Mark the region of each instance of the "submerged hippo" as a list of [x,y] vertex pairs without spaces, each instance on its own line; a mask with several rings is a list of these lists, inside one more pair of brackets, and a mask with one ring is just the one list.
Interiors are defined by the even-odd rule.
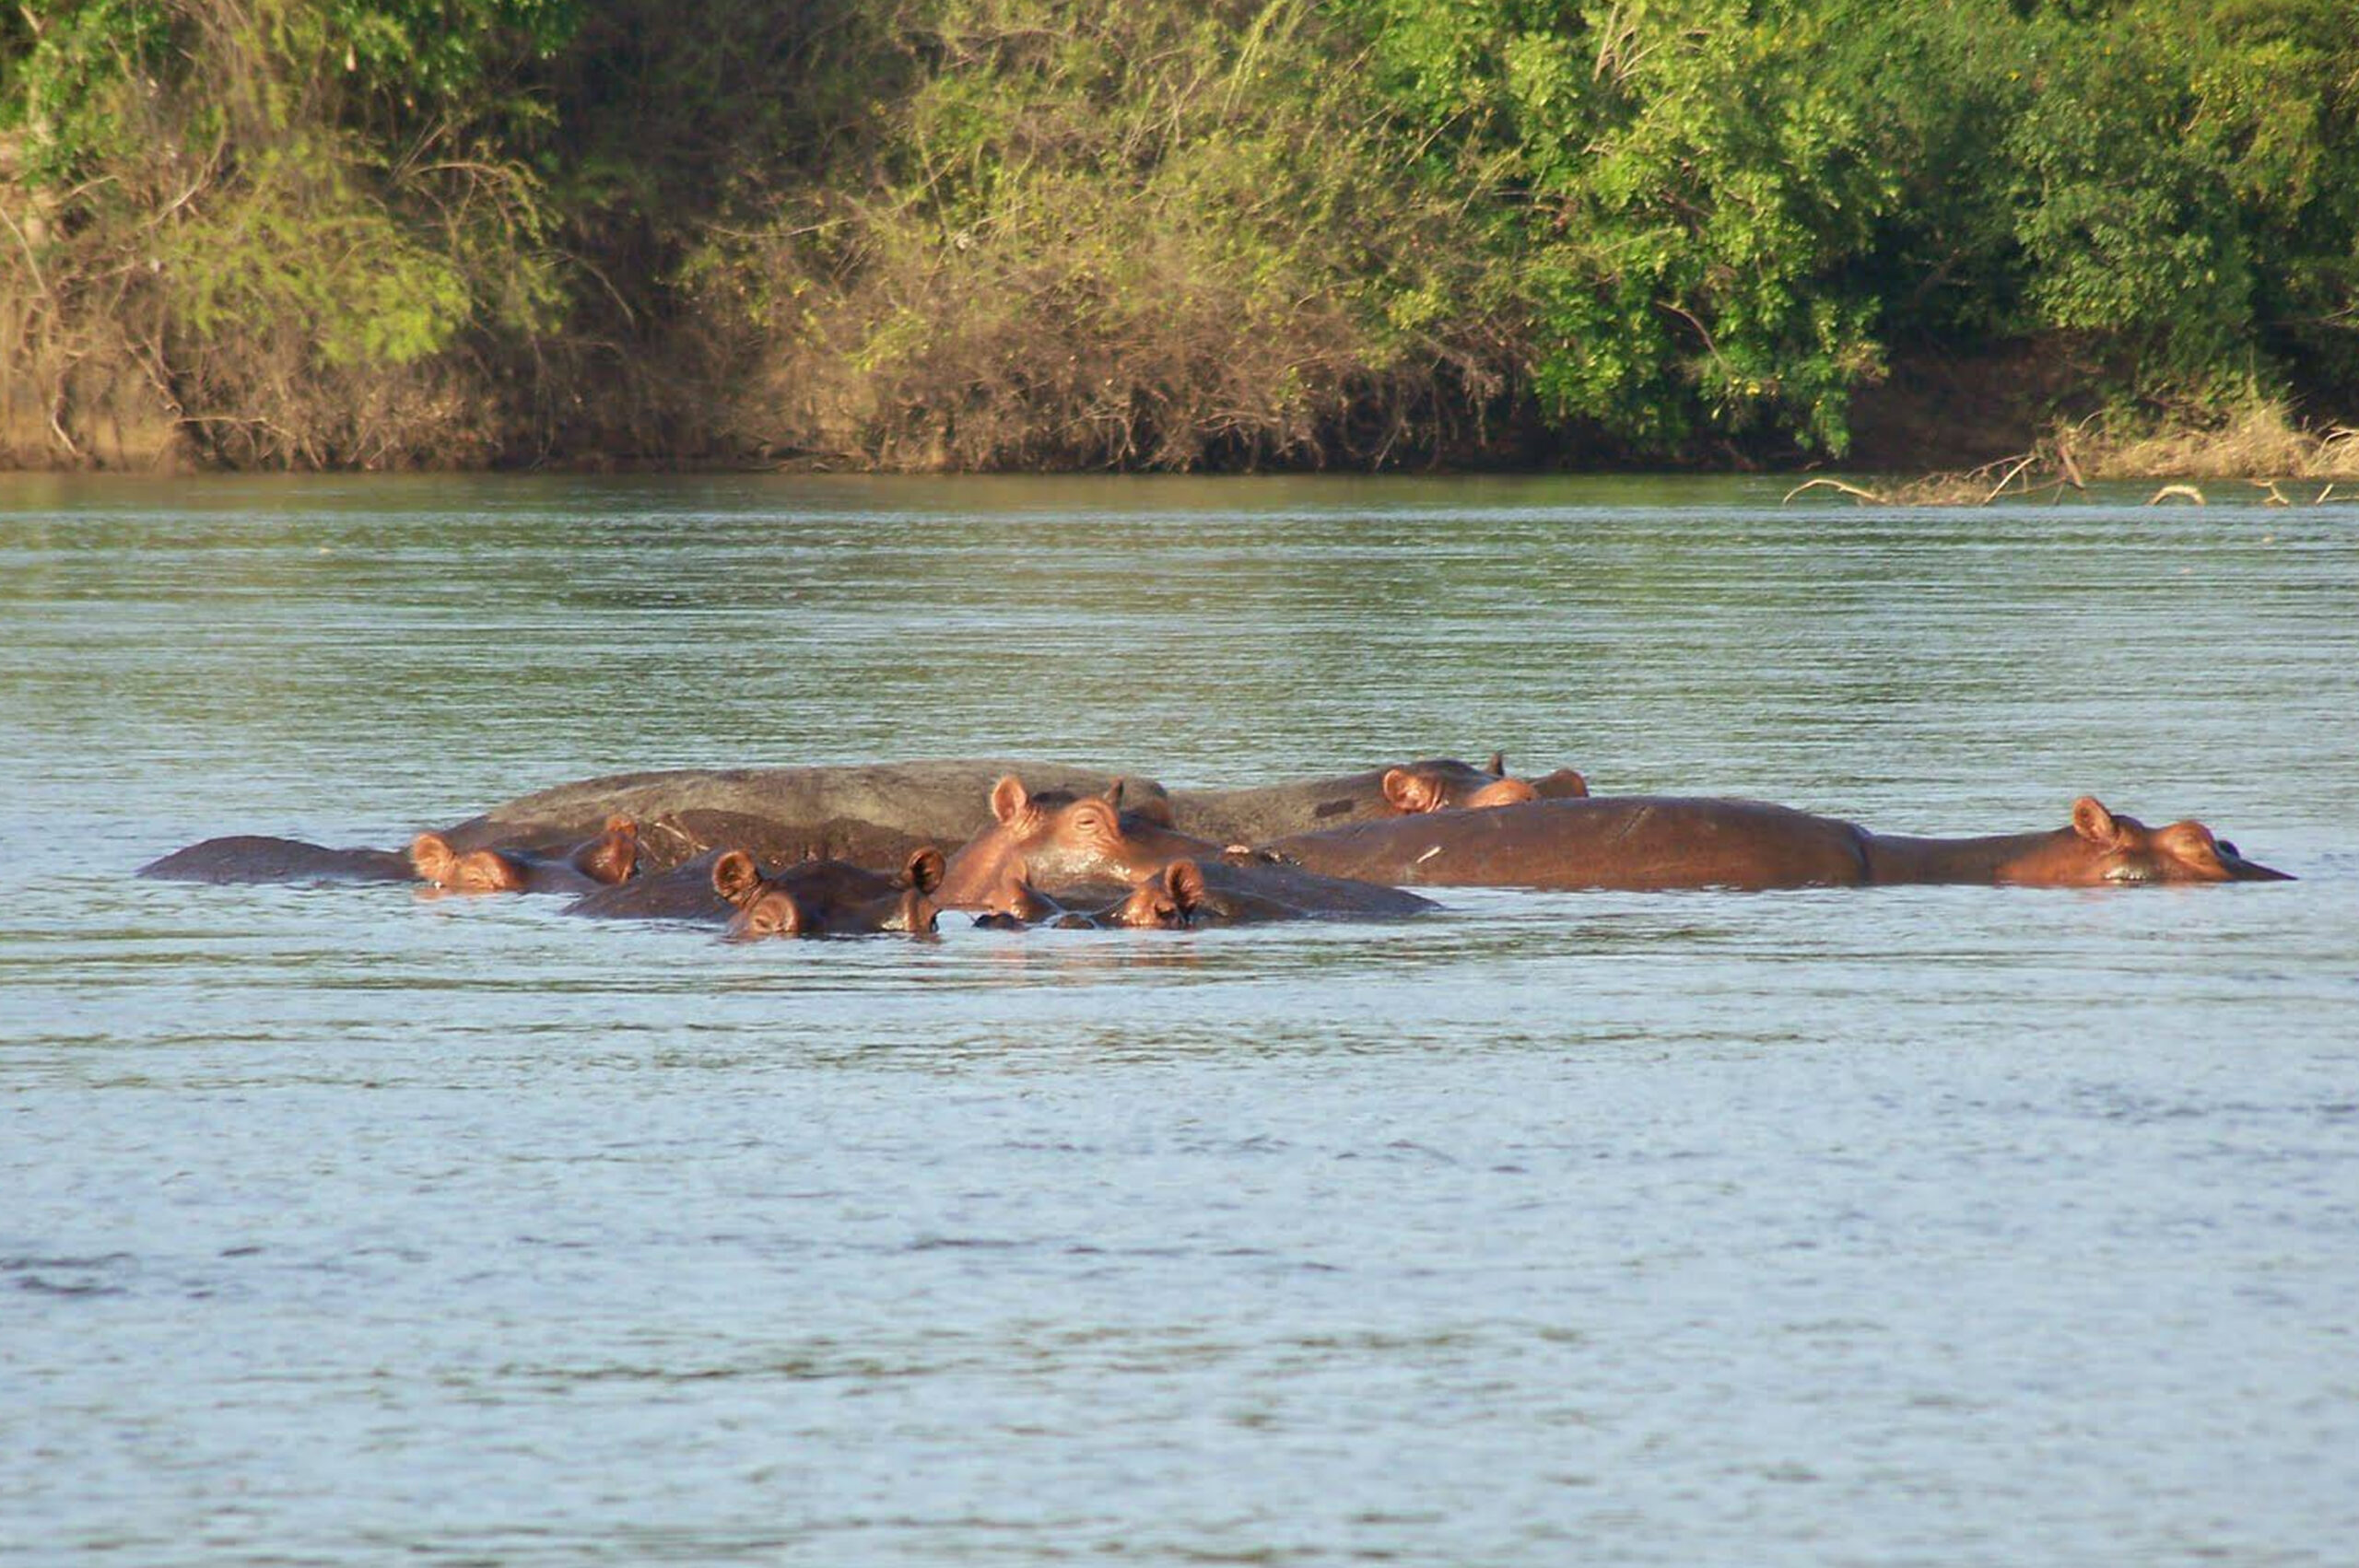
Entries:
[[804,860],[766,876],[755,857],[741,849],[713,850],[669,870],[589,893],[568,907],[567,912],[600,919],[665,919],[727,926],[734,936],[851,934],[892,930],[930,931],[935,928],[935,907],[930,896],[941,879],[944,859],[938,849],[928,846],[909,855],[899,873],[875,872],[835,860]]
[[1400,814],[1415,814],[1452,809],[1483,809],[1520,803],[1541,798],[1582,798],[1589,794],[1585,778],[1574,769],[1560,769],[1537,783],[1507,776],[1503,754],[1494,752],[1486,769],[1479,772],[1454,759],[1431,759],[1385,770],[1379,786],[1387,802]]
[[937,907],[929,895],[941,883],[945,860],[939,850],[930,848],[913,853],[899,875],[877,872],[834,860],[806,860],[764,877],[751,858],[739,850],[722,854],[711,872],[714,890],[735,908],[725,930],[731,940],[897,932],[929,933],[937,929]]
[[1201,924],[1238,924],[1289,919],[1364,919],[1404,918],[1438,908],[1433,901],[1398,888],[1318,874],[1242,853],[1211,858],[1182,857],[1139,876],[1124,889],[1077,890],[1054,897],[1023,879],[1001,889],[977,924],[1010,929],[1034,924],[1067,927],[1182,929]]
[[396,851],[370,848],[333,848],[302,841],[263,836],[229,836],[206,839],[164,856],[139,868],[135,874],[147,878],[222,884],[413,882],[417,874],[407,857]]
[[638,863],[639,843],[637,824],[626,816],[610,817],[599,836],[559,855],[542,855],[500,848],[456,849],[443,836],[431,832],[419,835],[410,846],[409,859],[419,878],[445,890],[464,893],[557,892],[577,894],[627,881]]
[[1933,883],[2074,886],[2292,879],[2248,860],[2198,822],[2181,822],[2154,830],[2084,796],[2074,803],[2069,826],[2048,832],[1959,839],[1875,835],[1848,822],[1749,800],[1610,796],[1602,799],[1541,801],[1486,811],[1436,813],[1288,837],[1264,846],[1267,853],[1324,874],[1412,885],[1480,885],[1647,891],[1709,887],[1749,889]]

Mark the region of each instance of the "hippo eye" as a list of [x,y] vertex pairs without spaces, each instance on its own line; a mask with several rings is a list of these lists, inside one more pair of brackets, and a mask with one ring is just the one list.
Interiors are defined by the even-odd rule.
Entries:
[[2232,841],[2222,839],[2216,839],[2213,844],[2220,854],[2227,858],[2242,859],[2241,852]]

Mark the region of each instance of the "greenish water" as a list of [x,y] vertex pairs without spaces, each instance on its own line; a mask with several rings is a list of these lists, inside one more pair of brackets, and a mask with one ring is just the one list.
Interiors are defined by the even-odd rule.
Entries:
[[[31,1562],[2336,1562],[2359,1537],[2359,510],[1780,508],[1772,482],[349,479],[158,484],[29,479],[0,484],[0,846],[16,877],[0,945],[0,1559]],[[145,860],[225,831],[386,845],[527,790],[617,769],[1000,754],[1100,759],[1184,785],[1240,784],[1499,746],[1523,772],[1577,765],[1600,790],[1746,793],[1919,833],[2049,827],[2083,791],[2154,822],[2195,814],[2298,883],[2083,893],[1957,888],[1644,895],[1463,892],[1426,922],[1191,933],[945,933],[941,941],[759,944],[573,921],[534,900],[422,901],[407,889],[208,888],[130,880]]]

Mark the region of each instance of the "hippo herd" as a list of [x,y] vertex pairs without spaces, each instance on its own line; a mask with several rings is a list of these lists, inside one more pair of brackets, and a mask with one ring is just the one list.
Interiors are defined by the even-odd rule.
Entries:
[[2083,796],[2060,828],[1946,839],[1873,833],[1847,821],[1746,799],[1592,795],[1579,771],[1514,778],[1496,755],[1485,768],[1444,757],[1251,790],[1173,791],[1133,775],[997,760],[628,774],[593,779],[520,798],[443,831],[420,833],[405,853],[249,837],[207,839],[142,867],[142,876],[213,883],[370,881],[420,883],[452,893],[561,893],[582,917],[709,923],[734,938],[933,931],[943,911],[970,912],[980,926],[1172,928],[1288,919],[1391,919],[1438,907],[1413,887],[1493,886],[1559,890],[1767,889],[1943,883],[2067,887],[2287,880],[2192,820],[2153,828]]

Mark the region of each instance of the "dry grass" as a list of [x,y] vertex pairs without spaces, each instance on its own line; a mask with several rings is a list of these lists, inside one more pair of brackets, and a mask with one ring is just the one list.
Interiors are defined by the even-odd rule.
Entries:
[[[2162,480],[2148,504],[2176,501],[2200,505],[2224,498],[2219,482],[2240,481],[2260,496],[2236,491],[2233,498],[2280,507],[2359,501],[2359,428],[2342,426],[2311,431],[2295,425],[2281,404],[2255,399],[2221,422],[2202,427],[2183,426],[2115,439],[2084,424],[2061,426],[2032,450],[1967,470],[1941,472],[1872,486],[1825,478],[1809,480],[1787,493],[1786,501],[1820,488],[1849,497],[1860,504],[1916,507],[1980,506],[2004,499],[2054,499],[2094,480]],[[2210,497],[2195,481],[2212,482]]]
[[2282,403],[2256,398],[2216,423],[2172,427],[2117,437],[2074,430],[2059,432],[2058,442],[2072,453],[2090,477],[2130,479],[2223,480],[2359,482],[2359,429],[2344,426],[2312,430],[2296,424]]

